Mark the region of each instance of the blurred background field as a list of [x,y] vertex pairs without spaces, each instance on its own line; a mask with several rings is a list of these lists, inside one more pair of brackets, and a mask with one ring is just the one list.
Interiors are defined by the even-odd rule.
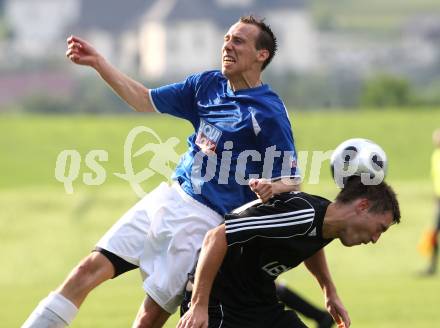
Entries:
[[[193,130],[188,122],[165,115],[135,113],[129,116],[92,116],[2,115],[0,122],[0,130],[2,134],[0,145],[6,155],[0,163],[0,172],[11,173],[2,175],[0,182],[0,188],[12,188],[22,186],[51,186],[59,184],[54,177],[55,162],[60,152],[67,149],[77,150],[82,155],[82,166],[79,175],[73,185],[82,185],[82,174],[88,170],[84,163],[84,158],[90,150],[102,149],[109,153],[107,162],[101,163],[107,172],[106,184],[120,184],[125,182],[112,174],[123,171],[124,143],[130,130],[141,125],[151,128],[158,133],[162,142],[174,136],[180,141],[176,148],[177,153],[183,153],[186,149],[186,138]],[[337,144],[350,137],[359,136],[375,140],[388,152],[391,169],[388,176],[392,179],[397,178],[408,180],[425,179],[429,182],[430,154],[432,150],[431,139],[432,131],[438,126],[440,112],[434,108],[417,108],[413,110],[403,111],[390,108],[381,110],[333,111],[315,111],[307,113],[293,110],[290,115],[297,151],[309,151],[305,177],[308,183],[311,160],[313,151],[325,152],[333,149]],[[133,153],[145,142],[158,142],[139,135],[133,147]],[[134,161],[134,165],[137,170],[144,168],[147,162],[147,158],[139,158],[140,162]],[[321,173],[321,179],[329,179],[329,171],[324,169]]]
[[[264,80],[273,86],[289,106],[301,110],[376,107],[395,106],[405,108],[440,105],[440,2],[433,0],[412,1],[310,0],[232,0],[134,0],[126,3],[116,0],[45,0],[44,4],[26,0],[0,0],[0,112],[22,112],[55,114],[102,113],[126,113],[125,108],[90,69],[67,65],[65,57],[65,39],[73,33],[89,41],[111,62],[126,73],[152,86],[180,80],[197,71],[218,68],[223,37],[228,28],[240,15],[252,13],[266,18],[279,39],[279,51],[265,73]],[[58,12],[57,20],[50,16],[49,12]]]
[[[190,126],[168,116],[140,114],[128,117],[88,116],[64,117],[38,116],[2,117],[0,128],[2,135],[0,143],[4,155],[0,163],[2,175],[0,187],[0,262],[4,264],[0,274],[0,327],[18,327],[40,299],[61,282],[65,275],[92,247],[104,231],[138,199],[128,183],[112,175],[123,170],[123,145],[128,132],[135,126],[144,125],[155,130],[163,140],[177,135],[181,141],[178,148],[183,151],[185,146],[184,136],[190,132]],[[429,177],[430,135],[440,118],[440,112],[432,110],[421,110],[416,114],[390,109],[382,112],[369,110],[354,113],[336,112],[290,113],[299,150],[316,151],[329,151],[342,140],[357,136],[370,138],[382,144],[389,156],[390,169],[388,179],[399,195],[402,208],[402,223],[390,229],[375,246],[362,246],[349,249],[334,241],[328,249],[328,258],[341,295],[350,311],[354,327],[435,327],[440,319],[437,307],[439,298],[440,282],[439,277],[423,278],[417,275],[427,264],[417,251],[417,244],[423,231],[430,225],[434,210],[431,183]],[[129,326],[143,297],[140,275],[135,271],[99,287],[87,301],[72,327],[125,327]],[[81,179],[81,175],[90,171],[85,165],[81,166],[79,178],[73,183],[75,193],[68,195],[54,176],[55,160],[63,149],[77,149],[83,157],[90,149],[103,149],[109,153],[109,161],[101,163],[107,172],[107,180],[101,186],[86,186]],[[322,305],[322,297],[318,286],[304,269],[300,268],[281,276],[289,285],[318,305]],[[338,190],[329,178],[328,160],[323,162],[319,184],[310,184],[308,178],[310,162],[305,173],[304,190],[333,198]],[[156,175],[142,185],[147,190],[152,188],[164,178]],[[135,166],[140,170],[150,159],[151,154],[145,154]],[[165,327],[173,327],[178,317],[174,316]]]

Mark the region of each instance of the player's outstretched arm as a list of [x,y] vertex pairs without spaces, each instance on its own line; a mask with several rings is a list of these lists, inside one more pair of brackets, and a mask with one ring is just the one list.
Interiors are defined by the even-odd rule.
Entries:
[[89,66],[95,69],[98,73],[116,93],[136,111],[141,112],[153,112],[154,108],[149,97],[149,91],[145,86],[129,77],[118,70],[108,62],[106,60],[93,46],[86,41],[76,36],[70,36],[67,40],[67,48],[66,55],[74,64]]
[[225,224],[209,231],[205,236],[202,248],[196,270],[194,285],[192,295],[190,308],[180,320],[177,326],[179,328],[208,328],[208,312],[209,298],[214,280],[227,251],[227,243],[226,239]]
[[340,328],[349,328],[351,323],[348,313],[338,295],[329,270],[323,249],[321,249],[311,257],[304,261],[307,268],[315,277],[318,281],[324,293],[326,306],[327,310],[332,316]]

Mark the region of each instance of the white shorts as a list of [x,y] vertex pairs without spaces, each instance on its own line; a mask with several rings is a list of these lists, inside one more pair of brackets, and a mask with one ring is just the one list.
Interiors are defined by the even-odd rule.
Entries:
[[188,279],[188,275],[193,269],[205,235],[209,230],[223,223],[223,217],[219,214],[186,194],[176,182],[172,186],[162,183],[130,209],[100,240],[96,246],[115,254],[130,263],[139,266],[144,279],[143,286],[147,294],[169,313],[174,313],[180,304],[185,285]]

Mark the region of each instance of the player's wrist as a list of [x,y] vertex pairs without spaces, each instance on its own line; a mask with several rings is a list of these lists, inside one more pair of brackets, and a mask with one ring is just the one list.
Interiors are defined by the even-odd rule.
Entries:
[[337,296],[337,292],[336,287],[332,284],[328,285],[330,286],[323,286],[323,290],[324,294],[327,299],[336,297]]
[[209,304],[209,296],[202,293],[198,293],[196,287],[195,291],[192,296],[191,301],[191,307],[205,308],[206,307],[207,308]]
[[95,55],[95,60],[93,61],[91,66],[99,73],[101,73],[105,64],[105,59],[102,55],[98,54]]
[[300,189],[297,181],[293,179],[289,178],[282,178],[282,179],[272,182],[272,186],[273,194],[278,194],[286,192],[297,191]]
[[191,308],[203,311],[204,310],[206,309],[207,310],[209,303],[209,301],[205,300],[192,300],[191,303]]

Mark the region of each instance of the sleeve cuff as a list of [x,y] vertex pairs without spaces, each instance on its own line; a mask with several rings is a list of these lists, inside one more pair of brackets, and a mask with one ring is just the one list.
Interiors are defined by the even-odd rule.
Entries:
[[148,92],[149,98],[153,108],[155,112],[160,113],[161,113],[156,106],[156,105],[153,99],[152,93],[153,89],[149,89]]

